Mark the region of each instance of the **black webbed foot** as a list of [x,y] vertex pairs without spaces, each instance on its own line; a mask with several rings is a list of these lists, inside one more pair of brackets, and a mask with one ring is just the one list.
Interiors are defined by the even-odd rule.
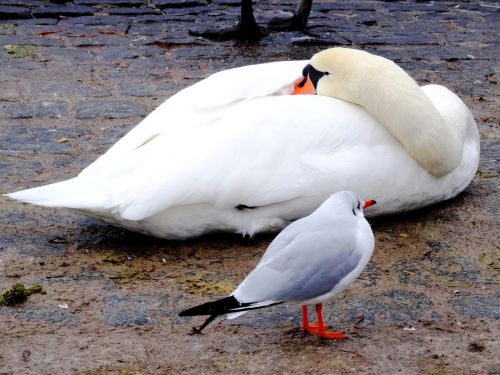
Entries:
[[309,16],[312,6],[312,0],[302,0],[299,6],[292,17],[287,19],[277,18],[273,19],[269,22],[268,27],[270,30],[274,30],[287,31],[297,30],[301,31],[305,29]]
[[251,41],[258,40],[267,34],[257,25],[253,13],[252,0],[242,0],[240,20],[237,25],[229,28],[198,30],[189,30],[189,35],[205,37],[209,39],[224,40],[236,39],[246,41]]

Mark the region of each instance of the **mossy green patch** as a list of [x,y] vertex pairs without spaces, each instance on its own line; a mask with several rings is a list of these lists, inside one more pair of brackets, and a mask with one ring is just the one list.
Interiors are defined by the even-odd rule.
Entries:
[[47,61],[41,57],[38,53],[38,47],[34,45],[27,44],[25,45],[4,45],[4,49],[8,57],[19,59],[29,60],[36,61]]
[[125,284],[131,282],[135,280],[149,280],[150,278],[150,272],[149,272],[145,270],[139,270],[121,269],[117,274],[110,276],[110,279],[119,284]]
[[227,280],[213,280],[216,276],[205,271],[191,273],[178,275],[179,274],[170,275],[170,277],[176,279],[177,282],[183,285],[185,291],[192,294],[207,295],[219,295],[232,293],[236,287],[233,283]]
[[118,284],[124,284],[139,280],[149,280],[154,269],[150,264],[146,264],[138,260],[133,260],[122,254],[108,253],[95,255],[95,259],[100,262],[99,269],[109,275],[109,279]]
[[38,284],[31,287],[26,288],[22,283],[16,283],[9,289],[3,293],[0,297],[0,306],[11,306],[22,303],[22,302],[26,301],[29,296],[36,293],[43,293],[43,287]]
[[489,179],[494,178],[498,178],[500,174],[499,173],[495,171],[483,170],[479,169],[476,173],[476,177],[477,176],[480,178]]
[[97,255],[96,254],[95,259],[101,261],[105,263],[109,263],[114,265],[123,264],[127,259],[124,255],[120,255],[112,253],[105,253],[107,254]]
[[212,358],[212,363],[214,366],[216,368],[221,371],[222,371],[231,367],[230,363],[222,358],[215,357],[217,358]]
[[500,276],[500,251],[495,251],[484,253],[479,256],[479,262],[482,266],[491,270],[496,277]]
[[16,24],[0,24],[0,31],[10,30],[14,30],[19,26]]

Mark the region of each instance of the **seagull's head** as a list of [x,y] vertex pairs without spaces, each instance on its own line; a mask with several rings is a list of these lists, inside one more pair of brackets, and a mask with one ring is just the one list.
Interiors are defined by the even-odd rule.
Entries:
[[343,212],[349,215],[354,215],[363,218],[364,216],[363,210],[377,203],[372,199],[363,200],[357,193],[350,191],[341,191],[333,194],[320,206],[323,207],[330,212]]

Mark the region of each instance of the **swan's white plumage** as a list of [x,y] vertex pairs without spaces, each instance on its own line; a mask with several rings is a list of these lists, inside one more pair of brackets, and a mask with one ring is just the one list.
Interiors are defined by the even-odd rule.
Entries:
[[[260,231],[280,229],[289,221],[309,214],[334,191],[352,190],[375,199],[379,202],[371,214],[383,214],[409,210],[454,197],[467,186],[477,170],[479,154],[479,139],[476,125],[469,111],[460,99],[445,87],[434,85],[425,86],[421,89],[446,121],[460,129],[465,139],[460,163],[451,173],[439,178],[431,175],[412,158],[398,140],[372,116],[359,106],[334,98],[317,95],[290,96],[294,81],[299,78],[306,61],[295,61],[255,65],[220,72],[176,94],[160,106],[102,156],[73,179],[42,187],[8,194],[11,198],[47,206],[72,208],[130,229],[168,238],[185,238],[216,230],[253,234]],[[260,206],[255,209],[236,209],[237,205]]]

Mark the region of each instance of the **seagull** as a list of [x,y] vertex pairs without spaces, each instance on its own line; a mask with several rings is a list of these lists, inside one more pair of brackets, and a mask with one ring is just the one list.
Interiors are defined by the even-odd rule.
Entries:
[[[333,194],[310,215],[294,222],[281,231],[271,243],[256,267],[229,297],[206,303],[181,312],[179,316],[209,315],[208,319],[198,328],[193,328],[193,332],[199,333],[218,316],[226,315],[227,319],[233,319],[251,310],[287,303],[294,305],[302,305],[302,329],[323,338],[332,339],[347,339],[343,332],[328,332],[330,327],[324,324],[322,313],[322,303],[345,290],[361,273],[371,257],[374,247],[374,237],[370,226],[364,217],[363,210],[375,204],[374,200],[363,201],[355,192],[343,191]],[[315,304],[318,323],[308,323],[307,308],[311,304]]]

